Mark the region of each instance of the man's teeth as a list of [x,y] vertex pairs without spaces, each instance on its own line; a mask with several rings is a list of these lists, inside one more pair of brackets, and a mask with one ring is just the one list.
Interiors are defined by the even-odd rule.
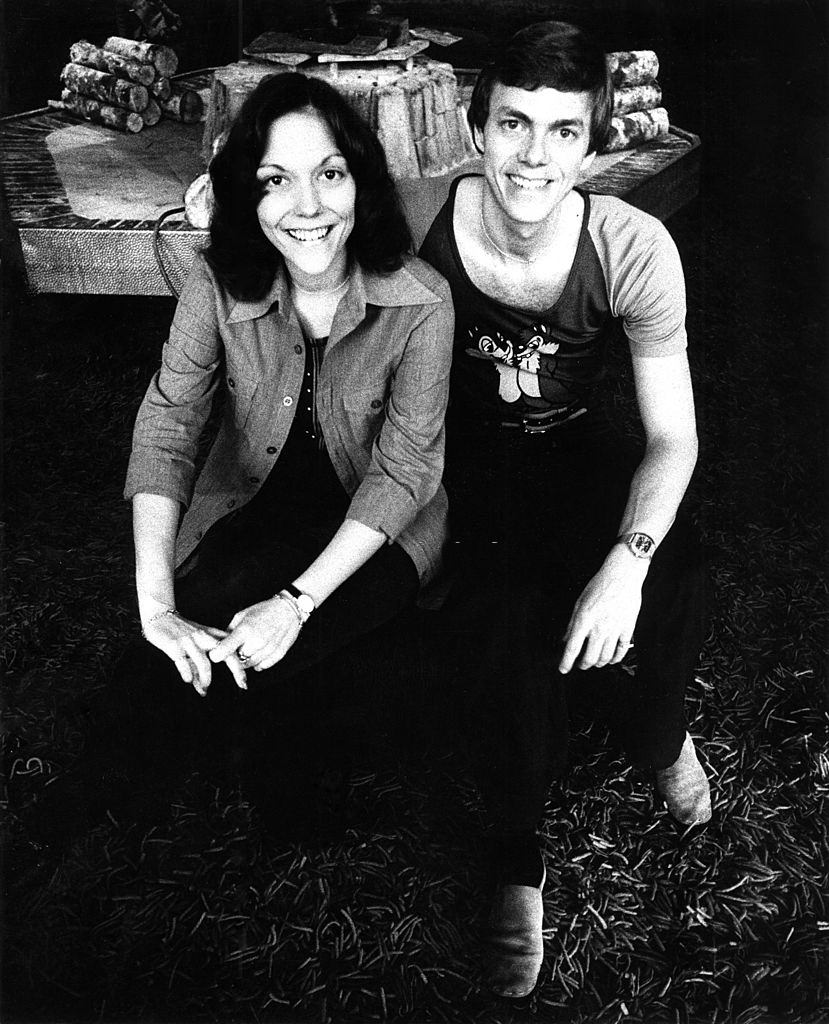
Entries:
[[304,242],[311,242],[318,241],[325,237],[332,230],[329,225],[324,227],[309,229],[286,229],[288,234],[297,241]]
[[548,179],[544,178],[534,179],[516,175],[510,175],[510,180],[521,188],[528,189],[539,189],[548,183]]

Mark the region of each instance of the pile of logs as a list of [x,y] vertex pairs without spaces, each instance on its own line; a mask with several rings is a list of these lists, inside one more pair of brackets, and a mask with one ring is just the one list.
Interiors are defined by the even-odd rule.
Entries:
[[614,88],[614,104],[610,135],[603,152],[613,152],[630,149],[669,131],[669,121],[667,111],[662,105],[662,91],[656,79],[659,69],[659,62],[655,52],[648,50],[607,53],[606,57]]
[[198,93],[171,80],[178,67],[178,57],[170,47],[112,36],[100,48],[82,39],[70,47],[70,61],[61,72],[62,90],[60,100],[49,100],[49,106],[69,112],[93,122],[126,132],[135,132],[156,124],[164,117],[188,123],[201,120],[203,111],[202,97]]

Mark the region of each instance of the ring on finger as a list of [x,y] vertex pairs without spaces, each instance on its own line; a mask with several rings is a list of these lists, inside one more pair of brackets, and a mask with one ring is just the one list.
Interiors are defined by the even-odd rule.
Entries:
[[617,647],[627,649],[633,648],[634,644],[632,641],[620,639],[617,643]]

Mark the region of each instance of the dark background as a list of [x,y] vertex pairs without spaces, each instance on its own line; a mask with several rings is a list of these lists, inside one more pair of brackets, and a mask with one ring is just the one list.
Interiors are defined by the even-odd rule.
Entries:
[[[443,54],[460,67],[477,67],[503,35],[541,17],[566,17],[595,30],[606,49],[655,48],[670,120],[702,137],[701,194],[667,222],[686,267],[690,353],[702,451],[690,494],[710,557],[713,578],[712,627],[688,701],[691,728],[713,782],[715,818],[703,835],[683,841],[652,807],[647,789],[595,732],[577,734],[564,801],[552,804],[542,833],[551,880],[544,898],[550,927],[548,963],[529,1009],[500,1008],[474,987],[480,895],[480,817],[456,770],[353,779],[348,803],[355,831],[340,845],[318,851],[266,843],[238,797],[189,786],[151,839],[108,824],[58,860],[41,861],[29,842],[26,815],[48,779],[71,766],[83,745],[85,711],[134,625],[128,509],[120,495],[135,410],[154,366],[174,307],[169,298],[26,296],[16,283],[4,294],[6,595],[1,659],[6,673],[3,740],[10,810],[4,859],[4,1021],[183,1020],[383,1020],[497,1023],[516,1020],[578,1024],[692,1022],[824,1024],[829,1013],[826,875],[829,744],[826,731],[826,463],[827,137],[827,6],[805,0],[587,0],[559,3],[524,0],[392,3],[384,8],[465,37]],[[0,10],[0,104],[6,113],[37,108],[58,93],[58,76],[72,41],[85,36],[98,43],[115,30],[114,1],[7,0]],[[185,20],[181,70],[223,63],[238,55],[237,4],[215,0],[171,0]],[[247,0],[242,37],[307,24],[311,2]],[[623,352],[611,386],[623,417],[632,411]],[[274,948],[268,935],[274,921],[286,922],[279,971],[263,976]],[[428,698],[430,680],[415,678],[409,650],[394,650],[388,669],[407,672]],[[610,943],[586,904],[601,910],[630,944]],[[390,922],[420,918],[389,951]],[[557,942],[585,974],[575,989]],[[352,942],[339,908],[348,908],[360,932]],[[603,872],[605,859],[624,868],[626,883]],[[5,268],[13,266],[14,250],[0,237]],[[358,953],[373,965],[359,981]]]

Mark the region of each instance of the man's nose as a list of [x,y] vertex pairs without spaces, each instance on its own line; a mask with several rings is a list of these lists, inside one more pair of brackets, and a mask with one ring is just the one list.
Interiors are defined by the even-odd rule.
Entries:
[[547,139],[546,133],[542,132],[531,132],[527,138],[521,156],[524,163],[533,166],[541,166],[547,163],[549,158]]

